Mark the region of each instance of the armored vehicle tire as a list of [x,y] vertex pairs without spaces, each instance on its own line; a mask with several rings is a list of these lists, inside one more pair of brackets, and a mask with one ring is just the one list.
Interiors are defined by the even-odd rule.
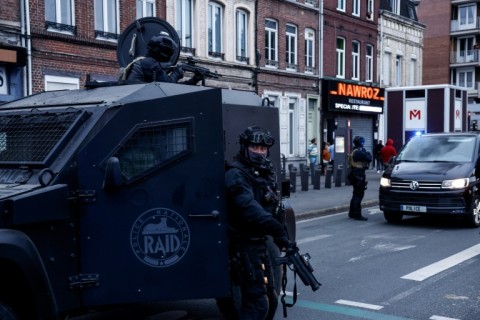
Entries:
[[471,201],[470,209],[469,210],[466,217],[465,218],[468,225],[473,228],[478,228],[480,225],[480,199],[478,195],[474,195]]
[[18,319],[9,306],[4,304],[1,301],[0,303],[0,319],[5,320],[18,320]]
[[387,222],[395,224],[400,223],[403,217],[403,214],[400,213],[395,211],[384,211],[384,217]]

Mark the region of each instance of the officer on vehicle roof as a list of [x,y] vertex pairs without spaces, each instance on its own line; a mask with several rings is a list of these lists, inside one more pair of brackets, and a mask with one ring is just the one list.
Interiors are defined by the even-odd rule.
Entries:
[[353,141],[354,145],[354,148],[350,156],[350,171],[348,175],[348,179],[353,187],[353,194],[350,202],[349,217],[355,220],[365,221],[369,219],[362,216],[361,209],[361,204],[367,185],[365,171],[369,166],[373,156],[363,147],[365,140],[362,136],[356,136]]
[[[148,50],[146,56],[136,58],[131,64],[126,67],[126,80],[132,81],[151,82],[165,82],[176,83],[183,78],[184,72],[180,66],[174,66],[170,72],[162,66],[162,64],[170,61],[171,57],[178,54],[179,48],[177,44],[170,36],[167,32],[162,31],[157,35],[153,36],[149,41],[147,45]],[[196,75],[189,80],[181,83],[186,84],[190,84],[194,85],[203,79],[197,75]]]
[[275,170],[271,161],[268,157],[270,148],[275,144],[270,132],[260,127],[253,126],[247,128],[239,136],[240,150],[236,157],[235,162],[229,165],[226,172],[227,204],[229,228],[230,249],[232,268],[232,283],[240,287],[241,297],[233,295],[236,308],[236,314],[229,315],[229,319],[253,319],[258,320],[273,319],[278,303],[277,294],[275,287],[272,261],[267,249],[267,241],[266,236],[271,236],[278,247],[283,250],[289,247],[290,243],[284,225],[284,213],[277,190]]

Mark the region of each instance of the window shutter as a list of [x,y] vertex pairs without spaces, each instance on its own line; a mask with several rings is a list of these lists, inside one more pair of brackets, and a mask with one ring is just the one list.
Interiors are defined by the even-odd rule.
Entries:
[[299,156],[301,157],[305,157],[306,155],[306,103],[306,99],[302,98],[300,99],[299,108],[299,112],[298,116],[299,122],[298,126],[299,130],[298,135],[298,144]]
[[289,140],[290,138],[288,132],[288,125],[289,127],[288,120],[288,103],[289,101],[288,97],[281,97],[280,100],[279,112],[280,124],[280,137],[279,141],[280,145],[280,152],[286,156],[287,158],[289,154],[288,150]]

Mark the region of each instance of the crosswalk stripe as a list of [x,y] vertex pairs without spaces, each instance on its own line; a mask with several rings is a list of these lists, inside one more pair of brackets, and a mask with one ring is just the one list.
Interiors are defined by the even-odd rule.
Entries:
[[300,244],[314,241],[329,237],[332,235],[319,235],[317,236],[304,238],[297,241],[297,244]]
[[376,305],[358,302],[346,300],[338,300],[334,303],[340,304],[357,307],[374,310],[380,310],[384,307],[382,306]]
[[476,245],[455,254],[451,256],[420,269],[401,277],[403,279],[418,281],[422,281],[434,275],[450,268],[476,256],[480,254],[480,244]]

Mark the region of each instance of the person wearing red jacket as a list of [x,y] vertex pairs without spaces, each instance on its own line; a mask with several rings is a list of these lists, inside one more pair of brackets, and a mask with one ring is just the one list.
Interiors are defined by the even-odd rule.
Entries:
[[394,146],[393,147],[394,142],[393,139],[388,139],[385,146],[382,148],[380,152],[381,158],[384,164],[384,169],[387,168],[388,164],[388,163],[393,156],[397,156],[397,152]]

